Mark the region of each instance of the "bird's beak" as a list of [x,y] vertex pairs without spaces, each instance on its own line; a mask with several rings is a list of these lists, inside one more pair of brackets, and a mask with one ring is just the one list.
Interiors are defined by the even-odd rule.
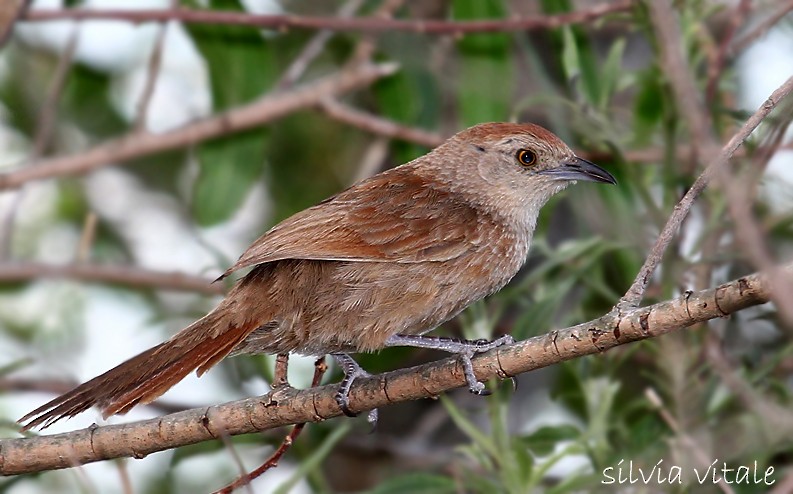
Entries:
[[557,179],[564,180],[577,180],[616,184],[616,180],[609,172],[597,165],[585,159],[574,156],[561,162],[559,166],[554,168],[543,170],[539,173],[552,176]]

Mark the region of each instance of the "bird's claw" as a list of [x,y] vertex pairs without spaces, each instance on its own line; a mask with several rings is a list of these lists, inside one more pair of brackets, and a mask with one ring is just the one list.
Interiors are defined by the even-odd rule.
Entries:
[[[349,406],[349,392],[354,381],[359,377],[368,377],[372,375],[362,369],[348,354],[331,354],[343,370],[345,375],[339,385],[339,388],[334,397],[343,414],[348,417],[357,417],[358,413],[352,411]],[[378,416],[377,408],[369,411],[367,416],[367,420],[372,426],[372,431],[376,427]]]

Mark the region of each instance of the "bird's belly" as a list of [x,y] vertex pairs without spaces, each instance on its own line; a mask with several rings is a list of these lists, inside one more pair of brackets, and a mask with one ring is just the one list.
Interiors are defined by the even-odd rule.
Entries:
[[259,329],[250,334],[234,353],[284,353],[293,352],[308,355],[323,355],[336,352],[366,352],[383,348],[387,337],[396,334],[422,334],[453,317],[470,304],[496,291],[508,282],[521,266],[523,260],[511,261],[503,257],[495,262],[486,263],[473,256],[441,262],[407,263],[387,263],[291,260],[277,262],[265,269],[270,273],[262,273],[256,288],[265,291],[265,300],[279,300],[277,313]]

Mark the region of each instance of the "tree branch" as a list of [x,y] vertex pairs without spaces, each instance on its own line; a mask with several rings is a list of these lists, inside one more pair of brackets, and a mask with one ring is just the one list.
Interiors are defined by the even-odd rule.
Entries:
[[[325,385],[304,390],[282,389],[268,395],[168,415],[155,419],[125,424],[91,427],[69,433],[0,440],[0,475],[11,475],[63,468],[120,457],[142,458],[151,453],[231,435],[247,434],[298,423],[322,421],[342,414],[334,398],[337,385]],[[512,376],[585,355],[599,353],[630,342],[651,338],[715,318],[723,317],[748,307],[768,302],[771,289],[766,275],[756,273],[707,290],[687,293],[680,297],[646,307],[619,312],[616,308],[601,318],[569,328],[558,330],[483,354],[473,359],[475,373],[480,380]],[[356,380],[350,392],[350,403],[353,410],[362,411],[406,401],[432,397],[467,384],[458,359],[449,359]],[[782,268],[788,275],[793,274],[792,264]]]
[[748,32],[744,34],[741,38],[734,41],[729,49],[729,55],[734,55],[741,52],[764,35],[781,20],[785,18],[790,11],[793,11],[793,0],[787,0],[779,4],[777,10],[775,11],[764,20],[758,24]]
[[156,134],[144,132],[132,133],[118,139],[109,141],[79,154],[42,160],[25,168],[0,175],[0,190],[15,188],[30,181],[63,176],[82,174],[111,163],[116,163],[137,157],[189,145],[197,142],[266,123],[302,108],[314,106],[325,98],[345,93],[368,85],[378,79],[394,73],[398,69],[395,63],[383,63],[354,66],[310,84],[286,91],[279,91],[268,95],[254,102],[196,122],[166,133]]
[[378,33],[398,31],[426,34],[454,34],[519,31],[553,28],[571,24],[585,23],[606,15],[627,11],[633,7],[634,0],[619,0],[614,2],[603,3],[586,10],[561,14],[524,16],[493,20],[455,21],[429,19],[423,20],[410,20],[375,17],[319,17],[288,15],[258,15],[238,12],[190,9],[163,10],[71,9],[35,9],[25,13],[21,20],[38,22],[69,19],[82,21],[91,19],[120,20],[135,23],[177,21],[188,23],[240,25],[277,30],[300,29],[318,29],[354,32],[374,32]]
[[404,125],[380,116],[362,111],[332,99],[326,99],[321,102],[319,106],[330,118],[371,133],[392,139],[397,139],[418,144],[431,149],[437,147],[445,141],[446,137],[436,133]]
[[633,283],[617,306],[626,310],[637,306],[641,300],[652,275],[661,260],[666,249],[690,210],[695,200],[705,188],[720,167],[724,167],[736,151],[755,129],[771,112],[785,98],[793,91],[793,76],[772,93],[769,97],[733,136],[710,163],[675,207],[667,222],[663,228]]
[[220,295],[226,292],[222,283],[212,283],[212,279],[175,272],[163,272],[147,270],[135,267],[109,266],[82,263],[61,265],[17,262],[0,262],[0,283],[22,282],[47,278],[63,278],[94,282],[108,283],[129,286],[135,288],[148,288],[187,291],[215,295]]

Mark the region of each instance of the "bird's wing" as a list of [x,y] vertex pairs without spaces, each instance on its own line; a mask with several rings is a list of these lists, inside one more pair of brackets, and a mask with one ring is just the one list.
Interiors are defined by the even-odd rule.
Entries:
[[386,261],[408,263],[448,260],[457,257],[481,243],[482,238],[477,228],[479,212],[475,208],[456,199],[453,194],[433,187],[431,182],[419,177],[407,167],[400,167],[363,182],[315,206],[298,213],[278,224],[254,242],[233,266],[226,271],[222,278],[241,268],[284,259],[330,260],[368,262]]

